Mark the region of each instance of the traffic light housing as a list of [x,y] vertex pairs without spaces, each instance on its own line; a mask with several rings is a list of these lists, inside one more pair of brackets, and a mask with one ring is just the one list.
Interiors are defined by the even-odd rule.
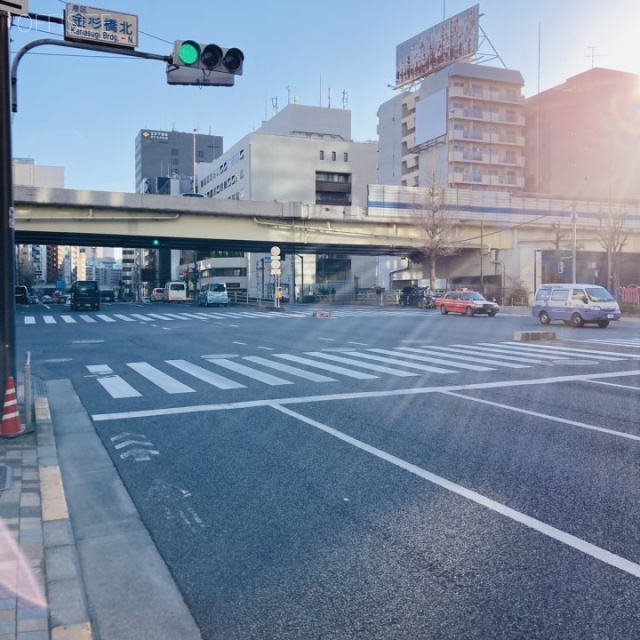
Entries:
[[167,65],[167,84],[175,84],[209,86],[234,86],[235,75],[242,75],[244,58],[243,52],[237,48],[223,48],[216,44],[204,44],[191,40],[175,40],[171,60]]

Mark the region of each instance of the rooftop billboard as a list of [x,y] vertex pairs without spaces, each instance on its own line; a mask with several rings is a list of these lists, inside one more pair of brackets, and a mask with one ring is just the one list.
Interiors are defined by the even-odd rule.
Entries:
[[460,59],[474,55],[478,49],[479,35],[479,4],[467,9],[398,45],[396,49],[396,87],[408,85]]

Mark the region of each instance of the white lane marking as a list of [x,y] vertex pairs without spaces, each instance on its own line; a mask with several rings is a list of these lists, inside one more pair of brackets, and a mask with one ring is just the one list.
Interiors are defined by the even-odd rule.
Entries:
[[139,397],[142,395],[118,375],[109,375],[114,372],[108,365],[87,365],[87,369],[92,373],[98,375],[97,381],[114,399],[132,397]]
[[287,365],[283,363],[274,362],[258,356],[246,356],[243,359],[293,375],[305,379],[316,382],[323,382],[336,381],[336,379],[325,376]]
[[351,341],[347,343],[361,346],[368,346],[368,343],[363,343]]
[[582,374],[523,380],[514,380],[474,383],[455,385],[444,385],[383,391],[368,391],[292,397],[269,400],[255,400],[227,403],[174,407],[167,408],[102,414],[94,414],[90,417],[95,421],[106,421],[180,414],[242,409],[269,406],[275,402],[282,405],[287,404],[300,404],[358,399],[370,399],[416,395],[449,391],[479,390],[498,389],[503,388],[536,386],[569,382],[580,382],[613,378],[620,378],[640,376],[640,370],[603,373]]
[[354,378],[363,380],[366,379],[375,379],[380,377],[364,373],[325,363],[318,362],[305,358],[288,354],[273,354],[277,357],[324,370]]
[[25,316],[24,323],[26,325],[34,325],[36,322],[35,317],[33,316]]
[[48,315],[44,315],[43,317],[45,324],[55,324],[56,322],[55,318],[52,316]]
[[336,341],[335,340],[331,338],[319,337],[321,338],[317,338],[320,340],[332,342]]
[[222,317],[241,318],[244,316],[240,313],[234,312],[226,312]]
[[230,370],[250,378],[264,383],[271,386],[275,386],[293,384],[292,382],[264,372],[243,365],[236,361],[217,358],[206,359],[213,364]]
[[[306,355],[322,358],[333,361],[387,374],[399,377],[413,377],[419,375],[419,374],[391,368],[385,366],[368,363],[359,362],[353,359],[335,355],[319,352],[306,352]],[[349,355],[358,355],[353,352],[349,352]]]
[[534,411],[523,409],[509,405],[486,400],[451,391],[443,391],[442,394],[453,396],[474,402],[500,408],[519,413],[543,419],[573,426],[588,430],[596,431],[636,441],[640,441],[640,436],[634,435],[576,421],[562,418]]
[[232,341],[232,344],[247,345],[247,343],[238,341]]
[[269,351],[273,351],[275,349],[268,347],[262,346],[258,346],[257,349],[260,349]]
[[338,439],[455,494],[512,520],[587,555],[636,577],[640,577],[640,565],[608,551],[584,540],[516,510],[476,492],[419,467],[402,459],[292,410],[273,402],[271,406],[276,410],[322,431]]
[[[536,359],[530,356],[526,357],[522,356],[510,355],[503,352],[497,352],[496,350],[475,345],[471,346],[467,345],[459,344],[446,347],[433,347],[433,348],[447,352],[452,351],[459,353],[461,348],[466,353],[479,356],[480,357],[485,357],[489,355],[493,358],[499,358],[502,360],[532,364],[541,364],[544,360]],[[426,345],[426,348],[432,348],[431,345]]]
[[126,322],[135,322],[136,320],[125,315],[121,314],[114,314],[114,318],[115,317]]
[[163,390],[170,394],[195,392],[194,389],[180,382],[149,364],[145,362],[125,363],[129,367]]
[[167,313],[163,314],[165,315],[172,318],[180,320],[184,320],[186,319],[185,316],[187,314]]
[[91,323],[96,323],[97,321],[93,318],[89,316],[85,315],[81,315],[79,316],[84,322]]
[[140,314],[130,314],[132,317],[142,321],[147,322],[151,321],[151,318],[148,316]]
[[67,315],[62,315],[61,317],[65,323],[76,323],[76,319],[71,316]]
[[115,320],[109,316],[101,314],[97,314],[97,317],[104,321],[108,323],[116,322],[116,320]]
[[174,314],[170,314],[172,315],[180,318],[181,319],[190,319],[188,320],[195,319],[201,319],[199,317],[189,313],[176,313]]
[[[486,347],[476,344],[472,345],[473,349],[487,353],[494,357],[520,356],[523,362],[532,362],[536,361],[541,364],[544,361],[554,361],[564,356],[558,355],[554,355],[537,351],[525,350],[498,344],[485,343]],[[467,346],[461,344],[451,345],[458,348],[467,348]]]
[[[482,372],[491,371],[496,370],[491,367],[476,365],[469,363],[459,363],[446,359],[433,357],[428,355],[414,355],[406,353],[401,353],[396,350],[376,349],[368,349],[368,351],[394,357],[395,358],[376,358],[396,363],[413,367],[417,365],[406,362],[406,359],[417,360],[424,362],[431,362],[435,364],[443,364],[450,367]],[[367,354],[362,354],[362,357],[377,357]],[[399,360],[396,358],[405,358],[405,360]]]
[[540,346],[531,346],[520,343],[504,343],[504,345],[498,345],[497,348],[501,349],[505,348],[516,353],[525,354],[535,354],[536,357],[552,359],[576,357],[588,359],[615,361],[620,361],[626,359],[619,354],[617,358],[604,355],[593,355],[595,352],[591,350],[579,350]]
[[595,380],[589,380],[590,383],[603,385],[636,391],[640,391],[640,387],[634,386],[617,384],[613,383],[603,382]]
[[219,375],[213,372],[183,360],[166,360],[168,364],[177,368],[207,383],[222,389],[231,389],[246,388],[246,386]]
[[[512,360],[508,357],[504,360],[493,359],[481,354],[476,357],[471,353],[467,356],[467,350],[464,351],[464,355],[461,354],[459,349],[450,349],[442,354],[439,347],[424,346],[424,349],[418,349],[406,347],[397,347],[397,350],[433,355],[446,356],[447,359],[461,360],[480,363],[488,365],[496,365],[507,368],[529,368],[528,364],[514,364],[505,360]],[[533,363],[540,363],[543,361],[530,359],[521,359]],[[496,355],[496,359],[504,356]],[[520,360],[518,357],[514,360]]]

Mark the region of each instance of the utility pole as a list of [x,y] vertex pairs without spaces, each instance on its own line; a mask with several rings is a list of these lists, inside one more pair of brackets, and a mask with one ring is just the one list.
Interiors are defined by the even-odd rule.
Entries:
[[10,15],[4,11],[0,11],[0,390],[1,394],[0,398],[4,398],[8,376],[16,377],[16,334],[15,285],[15,241],[12,172],[11,119],[10,121],[11,105],[9,47]]

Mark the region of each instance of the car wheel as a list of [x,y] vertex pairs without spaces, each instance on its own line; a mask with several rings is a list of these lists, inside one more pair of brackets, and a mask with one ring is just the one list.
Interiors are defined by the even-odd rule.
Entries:
[[571,326],[574,327],[579,328],[584,326],[584,321],[582,317],[579,313],[575,313],[571,316],[570,320]]
[[442,315],[446,315],[448,312],[445,305],[444,304],[440,306],[440,311]]
[[545,311],[541,311],[539,315],[539,320],[542,325],[549,325],[551,320],[549,314]]
[[474,315],[474,311],[472,307],[468,306],[465,310],[465,316],[469,317],[473,317]]
[[491,311],[487,313],[488,317],[494,317],[496,316],[496,312],[495,311]]
[[609,320],[601,320],[597,322],[597,323],[600,328],[604,328],[608,327],[609,323]]

